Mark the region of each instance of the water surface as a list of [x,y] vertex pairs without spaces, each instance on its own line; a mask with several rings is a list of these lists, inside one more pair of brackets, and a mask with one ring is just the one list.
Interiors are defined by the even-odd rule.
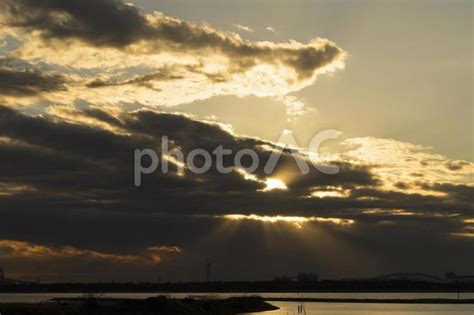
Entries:
[[[303,303],[307,315],[381,315],[395,315],[408,314],[423,315],[427,314],[440,315],[447,315],[451,314],[460,315],[474,315],[474,305],[438,304],[388,304],[366,303],[362,304],[348,303]],[[299,293],[258,293],[257,295],[264,297],[313,298],[356,298],[363,299],[367,298],[382,299],[409,299],[430,298],[457,299],[457,293],[445,293],[441,292],[439,293]],[[83,293],[0,293],[0,303],[31,303],[44,302],[52,298],[59,297],[82,297]],[[142,299],[165,294],[171,297],[182,298],[189,296],[200,297],[207,295],[223,298],[233,296],[246,296],[255,295],[251,293],[167,293],[106,293],[105,296],[112,298],[127,298]],[[297,311],[299,303],[295,302],[269,302],[272,304],[281,308],[280,310],[254,314],[267,315],[298,315]],[[469,299],[474,299],[474,293],[461,293],[459,297]]]
[[280,310],[260,313],[252,313],[252,315],[296,315],[300,314],[315,315],[400,315],[404,314],[425,315],[474,315],[474,305],[438,304],[387,304],[365,303],[358,304],[352,303],[303,303],[306,313],[297,313],[299,303],[293,302],[272,302],[270,303],[281,308]]

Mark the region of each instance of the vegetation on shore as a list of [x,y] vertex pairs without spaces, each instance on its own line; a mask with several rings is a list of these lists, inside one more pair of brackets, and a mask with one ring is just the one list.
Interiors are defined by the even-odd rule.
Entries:
[[0,304],[0,314],[17,315],[32,314],[39,315],[77,315],[81,314],[94,315],[132,315],[136,314],[145,315],[151,314],[170,315],[226,315],[274,310],[278,308],[266,302],[261,297],[236,297],[224,299],[195,299],[191,298],[179,299],[174,299],[163,296],[149,298],[141,300],[137,299],[113,299],[89,296],[82,298],[65,298],[53,299],[45,303],[36,303],[32,304],[24,303],[12,303]]

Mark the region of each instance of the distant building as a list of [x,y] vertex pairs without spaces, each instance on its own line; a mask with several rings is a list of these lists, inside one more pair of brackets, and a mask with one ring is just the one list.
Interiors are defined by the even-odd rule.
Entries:
[[286,276],[277,276],[273,278],[273,281],[276,282],[315,282],[319,281],[319,275],[315,273],[306,273],[300,272],[298,273],[297,273],[296,277]]
[[453,272],[449,272],[447,273],[446,274],[446,280],[449,282],[469,283],[474,283],[474,275],[463,275],[459,276],[455,273]]
[[315,282],[319,281],[319,275],[315,273],[298,273],[296,277],[296,280],[299,282]]
[[287,276],[277,276],[273,278],[273,281],[276,282],[290,282],[294,280],[294,278]]

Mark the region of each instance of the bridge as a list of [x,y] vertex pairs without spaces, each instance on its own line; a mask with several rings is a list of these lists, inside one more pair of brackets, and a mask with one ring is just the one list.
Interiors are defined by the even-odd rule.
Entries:
[[440,282],[444,281],[440,278],[432,275],[420,273],[391,273],[393,274],[382,275],[375,278],[373,279],[378,280],[402,280],[415,281],[436,282]]

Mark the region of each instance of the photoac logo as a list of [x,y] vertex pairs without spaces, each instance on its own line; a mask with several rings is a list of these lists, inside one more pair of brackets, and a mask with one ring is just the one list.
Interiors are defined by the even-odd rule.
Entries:
[[[177,169],[178,174],[184,174],[185,170],[198,174],[203,174],[212,169],[214,160],[216,171],[221,174],[229,174],[235,169],[239,169],[243,170],[248,174],[252,174],[261,167],[260,155],[253,149],[246,148],[233,152],[233,150],[220,145],[211,151],[200,148],[193,149],[186,155],[178,148],[174,148],[170,150],[170,142],[167,136],[163,136],[161,140],[161,153],[149,148],[135,150],[134,159],[134,182],[137,187],[141,186],[143,174],[151,174],[157,171],[165,174],[169,172],[169,163],[171,162]],[[308,146],[308,150],[302,150],[290,130],[284,130],[277,141],[274,145],[275,147],[264,164],[263,170],[265,174],[271,175],[275,169],[281,156],[283,151],[289,152],[294,159],[299,170],[303,174],[309,174],[311,165],[320,172],[326,174],[335,174],[339,173],[340,169],[337,165],[330,165],[324,162],[324,158],[319,152],[319,148],[324,141],[331,139],[336,139],[340,137],[340,132],[333,129],[329,129],[320,132],[314,136]],[[224,166],[224,156],[233,156],[233,166]],[[251,161],[250,165],[244,166],[242,162],[245,156]],[[146,156],[149,161],[148,165],[144,166],[143,161]],[[197,165],[196,160],[203,161]]]

